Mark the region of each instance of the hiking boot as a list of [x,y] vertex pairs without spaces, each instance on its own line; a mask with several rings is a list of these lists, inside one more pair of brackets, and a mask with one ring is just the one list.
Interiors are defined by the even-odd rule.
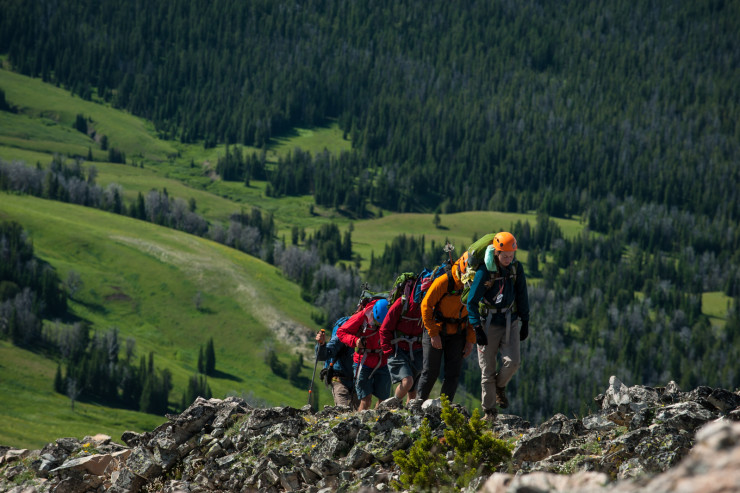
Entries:
[[496,387],[496,404],[503,409],[507,408],[509,404],[505,391],[506,387]]
[[494,424],[497,418],[497,413],[496,409],[491,409],[493,410],[485,410],[483,418],[482,417],[483,421],[493,424]]

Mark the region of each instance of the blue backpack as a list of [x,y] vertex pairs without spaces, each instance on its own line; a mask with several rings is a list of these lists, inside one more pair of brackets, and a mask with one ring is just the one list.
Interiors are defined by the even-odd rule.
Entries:
[[448,275],[448,290],[446,294],[456,294],[454,288],[455,284],[452,276],[451,263],[446,261],[441,264],[432,270],[424,268],[418,276],[418,281],[414,287],[414,291],[413,295],[414,303],[420,304],[428,291],[433,281],[442,275]]
[[[329,358],[325,361],[324,368],[328,369],[334,365],[337,360],[341,359],[342,355],[347,348],[347,346],[339,341],[336,341],[343,346],[342,347],[333,358]],[[334,324],[332,328],[332,332],[330,340],[336,336],[338,330],[351,316],[345,316],[338,319]]]

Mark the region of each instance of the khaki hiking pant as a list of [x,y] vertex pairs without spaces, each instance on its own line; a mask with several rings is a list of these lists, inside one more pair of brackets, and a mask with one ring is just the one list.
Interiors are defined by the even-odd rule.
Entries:
[[353,410],[357,410],[359,406],[359,399],[357,399],[356,393],[350,388],[343,384],[339,378],[335,377],[331,384],[332,393],[335,405],[349,407]]
[[[492,325],[484,330],[488,339],[488,346],[478,346],[478,359],[482,374],[481,384],[482,392],[482,407],[484,411],[496,410],[496,387],[505,387],[517,371],[521,364],[520,351],[520,324],[518,320],[511,322],[508,341],[506,339],[506,325]],[[496,373],[497,361],[497,355],[500,351],[501,355],[501,368]]]

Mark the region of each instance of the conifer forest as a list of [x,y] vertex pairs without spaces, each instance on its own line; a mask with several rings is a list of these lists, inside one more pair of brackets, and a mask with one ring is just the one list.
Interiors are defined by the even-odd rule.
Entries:
[[[226,181],[268,180],[270,196],[312,195],[316,205],[339,208],[358,218],[369,218],[378,207],[392,212],[537,211],[537,221],[507,225],[529,257],[525,264],[531,308],[530,336],[522,348],[522,367],[510,385],[511,411],[536,421],[555,412],[585,413],[590,399],[613,373],[628,383],[659,386],[673,380],[688,390],[700,385],[735,389],[740,383],[740,0],[593,1],[503,0],[468,1],[218,0],[0,0],[0,50],[14,70],[59,85],[88,100],[94,96],[153,122],[161,136],[183,142],[264,148],[272,139],[300,126],[319,126],[335,120],[353,148],[343,154],[294,152],[270,168],[257,156],[227,155],[217,170]],[[318,300],[320,291],[339,290],[343,306],[324,306],[327,325],[356,301],[356,285],[320,267],[351,256],[351,239],[328,227],[312,237],[311,271],[289,272],[287,259],[292,246],[279,245],[267,258],[302,286],[306,297]],[[397,238],[374,256],[367,272],[341,272],[385,288],[403,271],[432,267],[443,259],[441,247],[399,233]],[[703,293],[720,292],[730,299],[723,323],[713,323],[702,309]],[[568,239],[551,218],[578,218],[585,226],[583,235]],[[470,394],[479,394],[480,373],[468,367],[462,383]],[[275,233],[270,228],[257,228],[264,237]],[[337,247],[322,247],[322,239],[331,239]],[[195,234],[208,234],[205,224]]]

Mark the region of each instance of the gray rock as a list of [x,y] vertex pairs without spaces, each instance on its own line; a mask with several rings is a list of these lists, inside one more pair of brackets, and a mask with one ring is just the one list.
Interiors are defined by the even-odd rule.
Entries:
[[668,426],[671,426],[680,430],[685,430],[693,432],[696,428],[717,417],[697,402],[690,401],[667,406],[656,411],[654,423],[663,423]]
[[440,399],[428,399],[421,404],[421,410],[425,413],[432,413],[437,414],[441,412],[441,403]]
[[513,452],[513,458],[517,461],[536,461],[541,460],[562,450],[565,446],[574,436],[574,429],[568,418],[561,414],[558,414],[538,427],[533,433],[524,436],[519,442]]
[[403,408],[403,402],[399,399],[394,396],[387,399],[379,403],[378,410],[384,410],[399,409]]
[[372,428],[371,431],[375,433],[383,433],[399,427],[405,422],[404,418],[400,415],[391,411],[383,411],[378,417],[376,422]]
[[345,464],[349,467],[353,469],[359,469],[363,468],[367,466],[375,460],[374,456],[363,448],[359,446],[354,446],[350,451],[347,456],[345,460]]
[[328,476],[336,476],[342,469],[341,465],[337,462],[331,459],[325,458],[314,464],[314,466],[310,469],[323,478],[325,478]]
[[242,426],[241,431],[251,432],[254,434],[259,434],[274,425],[280,424],[289,418],[293,418],[304,415],[301,411],[290,407],[281,407],[277,408],[260,408],[253,410],[246,422]]
[[644,492],[691,492],[716,493],[737,491],[740,484],[740,455],[738,447],[740,443],[740,423],[732,423],[725,421],[715,421],[699,429],[696,434],[696,444],[685,459],[675,467],[666,472],[651,479],[645,486]]
[[616,408],[620,411],[625,412],[627,411],[636,412],[650,405],[659,401],[659,394],[654,388],[641,386],[628,387],[615,376],[611,376],[608,387],[604,395],[601,406],[605,410]]
[[510,474],[496,473],[489,477],[480,492],[485,493],[540,493],[557,491],[575,493],[590,493],[598,490],[609,481],[608,476],[602,473],[594,472],[582,472],[571,475],[562,475],[540,472],[515,477]]
[[623,383],[615,376],[611,376],[609,380],[609,386],[604,394],[604,398],[602,400],[602,409],[608,409],[612,407],[626,406],[630,404],[630,399],[627,386]]
[[612,421],[601,415],[597,414],[584,417],[582,421],[584,427],[589,430],[595,430],[604,431],[614,429],[617,425]]
[[660,425],[654,425],[649,428],[650,436],[644,438],[634,447],[634,451],[641,466],[643,471],[650,474],[663,472],[674,466],[687,455],[692,446],[692,441],[687,433],[675,432]]
[[341,420],[336,426],[331,429],[332,433],[340,440],[350,444],[354,443],[360,430],[364,426],[357,417],[349,417]]
[[300,478],[297,472],[290,470],[292,471],[280,472],[280,483],[283,489],[288,492],[297,491],[300,489],[301,483]]
[[[212,426],[214,430],[219,429],[225,429],[230,427],[240,417],[249,413],[252,408],[244,400],[234,397],[228,397],[218,405],[216,415],[213,420]],[[213,436],[218,437],[214,432]]]
[[145,479],[150,479],[158,475],[162,472],[162,467],[157,462],[153,454],[149,450],[142,447],[138,447],[133,450],[131,455],[128,459],[127,464],[128,469],[135,474]]
[[65,461],[62,465],[50,471],[50,473],[67,470],[75,470],[83,473],[87,472],[98,476],[104,474],[105,470],[112,459],[112,456],[106,454],[106,455],[97,454],[93,455],[83,456]]
[[722,413],[727,413],[734,410],[740,406],[740,396],[724,389],[714,389],[710,395],[706,399],[709,403]]
[[330,436],[324,440],[311,450],[311,456],[316,462],[324,458],[337,458],[344,457],[349,452],[352,447],[349,443],[339,439],[335,436]]
[[125,468],[119,471],[112,483],[111,489],[109,491],[112,493],[137,493],[143,486],[146,482],[146,480],[132,471],[128,468]]

